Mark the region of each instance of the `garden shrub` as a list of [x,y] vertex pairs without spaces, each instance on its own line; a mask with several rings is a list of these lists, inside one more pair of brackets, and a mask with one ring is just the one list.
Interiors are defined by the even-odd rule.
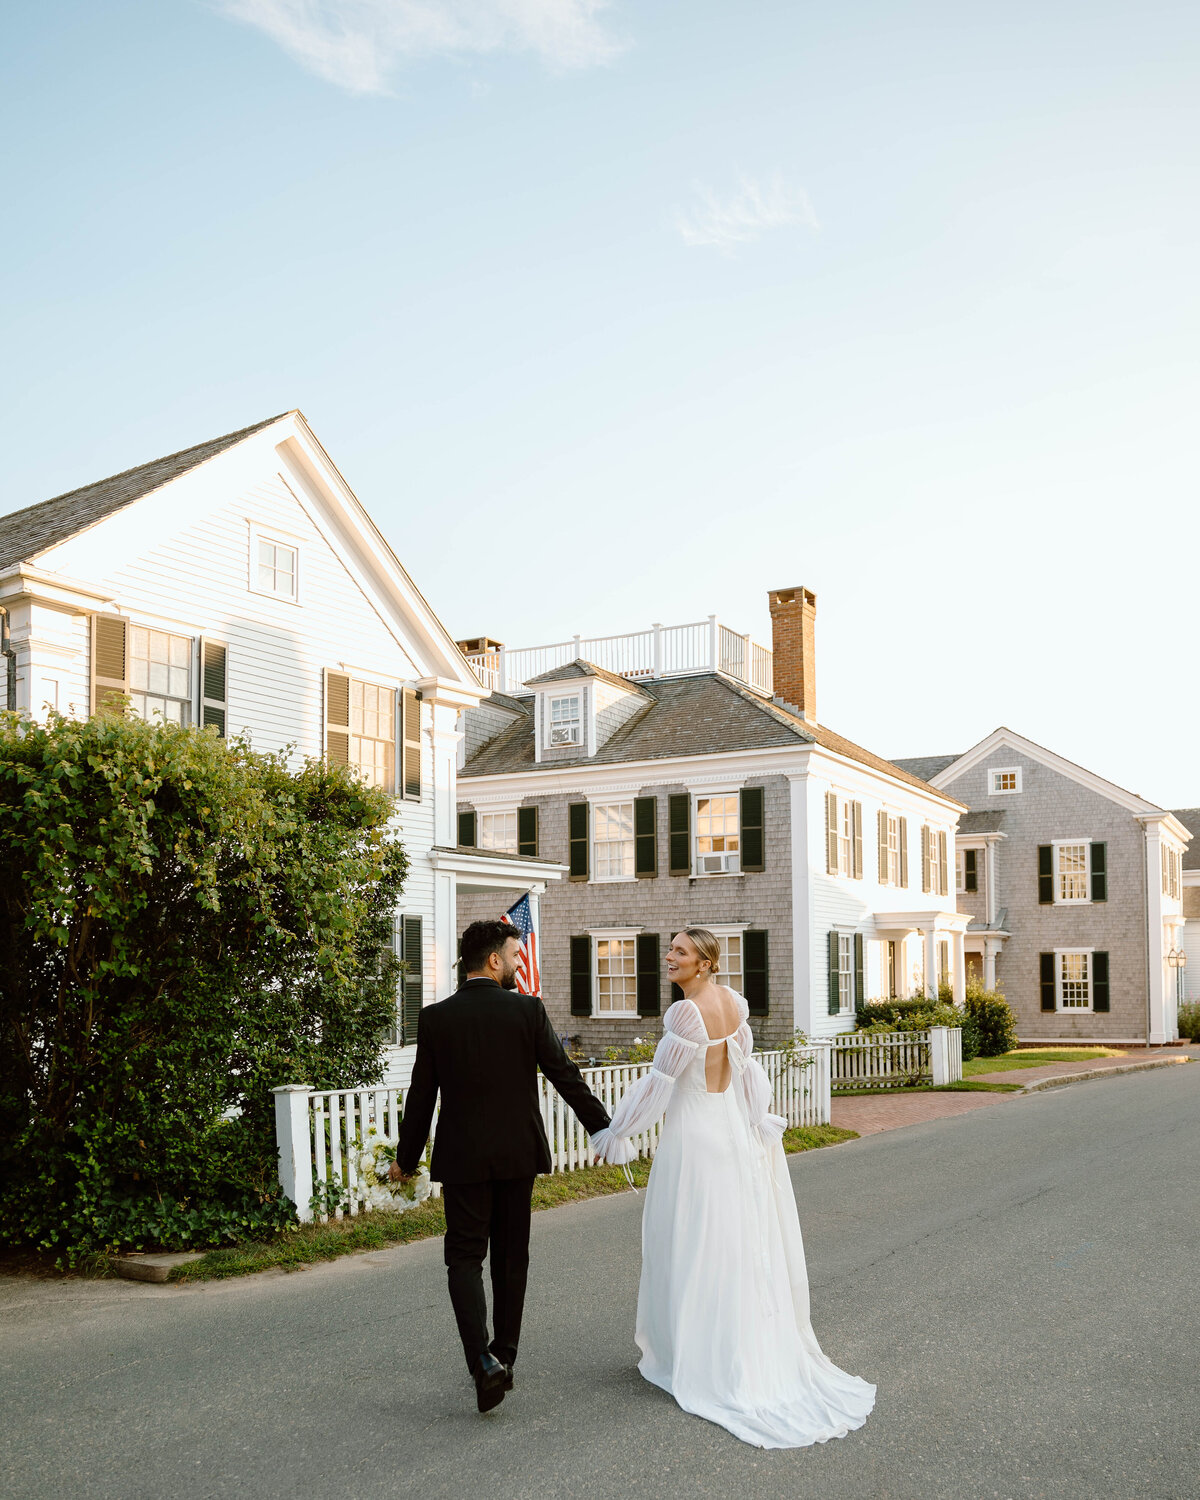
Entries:
[[937,999],[919,998],[868,1002],[859,1006],[856,1012],[857,1029],[860,1033],[883,1034],[892,1031],[925,1030],[933,1026],[959,1027],[962,1031],[962,1052],[964,1063],[979,1055],[979,1032],[974,1018],[969,1010],[957,1007],[942,998]]
[[1194,1042],[1200,1042],[1200,1002],[1192,1001],[1180,1005],[1178,1009],[1178,1017],[1177,1024],[1180,1037]]
[[986,991],[979,984],[969,983],[966,992],[965,1005],[966,1013],[972,1018],[978,1034],[978,1055],[986,1057],[1001,1055],[1015,1048],[1018,1040],[1015,1017],[1003,994],[998,991]]
[[393,802],[346,770],[310,760],[298,769],[210,732],[110,715],[80,722],[55,715],[44,727],[0,714],[0,837],[7,857],[0,897],[0,1239],[66,1253],[121,1247],[204,1245],[269,1233],[295,1220],[277,1185],[272,1087],[294,1081],[332,1089],[378,1078],[381,1038],[394,1021],[397,964],[390,947],[391,923],[407,862],[388,825]]

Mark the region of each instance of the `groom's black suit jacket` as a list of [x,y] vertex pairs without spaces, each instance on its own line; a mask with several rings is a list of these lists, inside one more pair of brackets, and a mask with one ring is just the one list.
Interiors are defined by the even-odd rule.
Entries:
[[591,1134],[610,1124],[608,1114],[563,1050],[540,998],[503,989],[491,979],[471,978],[450,998],[421,1010],[417,1033],[417,1050],[395,1157],[402,1171],[413,1172],[428,1139],[437,1093],[441,1090],[441,1105],[430,1172],[432,1178],[446,1184],[529,1177],[552,1170],[552,1161],[538,1100],[537,1073],[539,1067]]

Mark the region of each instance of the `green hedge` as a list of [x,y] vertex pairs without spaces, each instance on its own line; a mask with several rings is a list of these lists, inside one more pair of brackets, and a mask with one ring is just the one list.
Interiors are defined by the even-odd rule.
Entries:
[[274,1231],[294,1220],[277,1184],[271,1087],[299,1080],[331,1089],[377,1078],[380,1040],[394,1018],[397,965],[390,949],[391,919],[407,866],[387,825],[392,800],[342,769],[311,761],[297,768],[206,732],[109,715],[82,722],[54,716],[45,727],[0,714],[0,837],[7,861],[0,891],[0,1239],[67,1253],[103,1248],[206,1245]]
[[1178,1029],[1180,1037],[1195,1042],[1200,1042],[1200,1002],[1192,1001],[1180,1005],[1178,1011]]

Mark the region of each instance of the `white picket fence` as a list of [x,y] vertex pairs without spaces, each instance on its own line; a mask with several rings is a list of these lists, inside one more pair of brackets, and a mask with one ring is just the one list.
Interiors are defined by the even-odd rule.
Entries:
[[[313,1191],[329,1184],[340,1201],[333,1216],[354,1215],[367,1207],[360,1200],[356,1152],[350,1148],[355,1139],[366,1140],[372,1127],[378,1139],[395,1142],[404,1105],[404,1090],[393,1087],[329,1091],[313,1090],[302,1084],[274,1089],[280,1182],[302,1221],[313,1219]],[[791,1127],[829,1123],[831,1102],[831,1044],[818,1043],[792,1052],[774,1051],[754,1054],[772,1083],[773,1111],[783,1116]],[[540,1101],[555,1173],[592,1164],[589,1136],[562,1098],[539,1073]],[[611,1115],[630,1084],[650,1070],[650,1062],[584,1068],[583,1078]],[[659,1139],[659,1123],[634,1138],[639,1156],[652,1157]],[[317,1215],[324,1222],[328,1213],[318,1208]]]
[[832,1092],[897,1089],[919,1083],[939,1085],[962,1080],[962,1028],[935,1027],[925,1031],[895,1032],[871,1035],[848,1035],[835,1038],[832,1045]]

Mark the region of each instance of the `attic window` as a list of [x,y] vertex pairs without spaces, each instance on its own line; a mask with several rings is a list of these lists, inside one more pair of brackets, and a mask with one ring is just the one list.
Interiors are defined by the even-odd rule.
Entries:
[[549,721],[547,735],[547,746],[552,747],[579,745],[582,741],[581,699],[579,693],[566,696],[553,697],[549,701]]
[[989,794],[994,795],[1021,793],[1022,788],[1021,768],[993,768],[988,771]]
[[291,602],[298,602],[298,574],[299,552],[296,545],[262,533],[252,526],[250,537],[250,573],[249,586],[252,592]]

